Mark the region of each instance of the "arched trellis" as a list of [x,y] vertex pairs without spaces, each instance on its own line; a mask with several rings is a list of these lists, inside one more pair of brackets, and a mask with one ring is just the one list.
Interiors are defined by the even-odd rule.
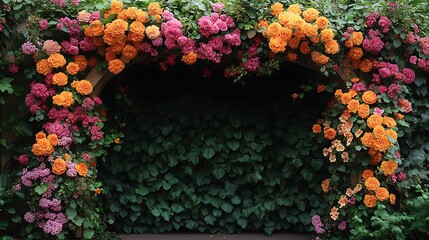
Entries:
[[[115,65],[113,69],[99,71],[93,67],[82,79],[77,79],[78,73],[85,74],[87,62],[79,55],[79,59],[68,51],[66,57],[57,52],[51,52],[39,59],[36,65],[38,73],[44,76],[45,85],[37,85],[38,88],[47,88],[48,95],[36,93],[29,97],[45,102],[52,99],[54,109],[44,126],[47,134],[42,131],[36,135],[36,142],[31,150],[41,165],[30,171],[26,170],[22,180],[32,187],[32,181],[38,181],[42,178],[32,179],[27,172],[43,171],[51,177],[35,191],[36,202],[43,199],[42,211],[54,211],[62,214],[60,220],[45,219],[29,212],[27,218],[29,223],[38,222],[40,228],[44,229],[48,226],[47,234],[64,236],[62,225],[68,221],[72,222],[70,229],[75,230],[81,227],[82,221],[97,222],[87,227],[83,235],[91,239],[95,228],[100,225],[100,221],[89,218],[96,211],[90,207],[84,211],[85,221],[77,217],[77,209],[95,200],[84,196],[80,203],[70,198],[75,192],[54,185],[57,178],[61,179],[59,183],[66,182],[81,187],[76,197],[100,193],[100,185],[90,178],[96,175],[95,163],[90,161],[103,154],[97,151],[100,146],[108,147],[116,141],[115,135],[111,135],[104,139],[101,130],[103,112],[93,106],[100,106],[98,97],[108,81],[123,70],[126,64],[136,57],[139,51],[153,54],[155,46],[162,46],[164,39],[174,50],[181,49],[182,61],[189,65],[198,60],[220,61],[217,56],[231,52],[233,47],[239,47],[240,31],[231,24],[232,19],[225,15],[225,25],[219,24],[224,30],[213,33],[204,28],[204,23],[200,27],[200,34],[207,38],[212,35],[221,35],[223,43],[227,48],[212,55],[206,55],[207,42],[197,47],[194,38],[168,39],[171,33],[159,26],[163,20],[180,30],[181,25],[170,12],[162,10],[159,4],[153,2],[148,5],[147,12],[133,7],[124,9],[122,2],[114,0],[101,17],[102,21],[89,18],[83,22],[85,37],[82,41],[92,50],[87,53],[97,50],[107,63]],[[371,72],[372,62],[363,56],[361,46],[363,38],[361,32],[353,33],[352,41],[340,53],[340,46],[333,31],[328,28],[328,19],[319,16],[319,12],[311,7],[303,12],[299,5],[293,3],[285,11],[282,4],[277,3],[270,7],[275,18],[271,23],[261,21],[257,29],[266,40],[269,54],[295,62],[298,53],[308,61],[298,63],[317,71],[322,66],[326,66],[337,53],[347,55],[343,62],[330,70],[331,74],[339,74],[335,78],[347,83],[361,72],[366,73]],[[395,130],[396,122],[392,118],[371,112],[377,106],[378,96],[372,91],[358,91],[344,87],[344,94],[341,90],[336,92],[339,101],[338,110],[343,110],[341,116],[335,116],[335,121],[340,121],[339,126],[348,146],[353,142],[361,141],[364,147],[358,149],[370,149],[371,161],[374,159],[376,165],[380,162],[383,154],[392,147],[397,137]],[[322,139],[332,140],[332,148],[326,149],[327,155],[332,163],[336,160],[333,149],[345,148],[340,142],[336,141],[337,131],[332,122],[326,121],[317,123],[313,128],[314,133],[324,133]],[[368,132],[352,135],[351,130],[351,114],[357,115],[364,124],[369,126]],[[50,125],[58,122],[65,122],[62,126],[70,135],[62,136],[51,131]],[[362,190],[360,175],[349,184],[356,185],[352,195]],[[222,11],[221,3],[214,5],[213,15],[219,17]],[[256,51],[244,51],[248,59],[257,59]],[[208,24],[213,20],[208,16],[203,16],[201,21]],[[348,162],[350,156],[341,154],[344,163]],[[253,70],[240,65],[242,72]],[[139,45],[146,40],[153,46]],[[62,190],[61,194],[53,195],[58,188]],[[68,77],[78,80],[69,84]],[[328,192],[330,185],[323,184]],[[83,116],[82,112],[90,113]],[[86,139],[80,135],[87,135]],[[338,218],[338,211],[334,214]],[[82,183],[88,186],[77,185]],[[321,53],[322,49],[326,54]]]

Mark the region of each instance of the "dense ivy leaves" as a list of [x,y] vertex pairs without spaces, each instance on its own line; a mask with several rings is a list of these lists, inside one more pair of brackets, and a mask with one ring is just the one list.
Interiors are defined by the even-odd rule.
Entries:
[[[174,76],[169,72],[156,73],[157,79],[141,78],[141,72],[152,70],[149,64],[146,70],[137,65],[115,81],[128,87],[127,94],[132,103],[132,107],[110,106],[124,125],[124,137],[121,152],[112,152],[106,162],[100,163],[100,177],[105,188],[104,208],[106,212],[106,220],[113,231],[130,233],[163,232],[179,230],[235,233],[247,231],[264,231],[268,234],[284,230],[305,231],[310,230],[312,214],[323,211],[327,206],[322,197],[320,184],[326,176],[324,162],[320,156],[320,146],[316,145],[312,137],[311,127],[326,106],[329,93],[315,94],[304,99],[292,101],[291,95],[303,82],[311,83],[311,76],[304,73],[303,69],[295,65],[288,65],[271,79],[249,79],[244,86],[230,83],[218,77],[194,79],[192,72],[174,70]],[[117,88],[113,80],[112,89]]]

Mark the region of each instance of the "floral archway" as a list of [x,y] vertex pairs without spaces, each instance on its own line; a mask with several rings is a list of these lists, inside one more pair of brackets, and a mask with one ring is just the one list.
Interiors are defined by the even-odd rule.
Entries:
[[[398,27],[387,16],[374,12],[365,17],[365,28],[359,29],[348,27],[343,33],[315,8],[304,8],[298,4],[285,5],[279,2],[269,6],[270,11],[262,18],[254,18],[252,24],[242,26],[225,11],[230,5],[221,2],[212,4],[193,25],[180,18],[180,11],[168,11],[168,3],[163,6],[156,2],[144,3],[128,6],[120,1],[114,0],[101,12],[79,11],[75,19],[61,18],[55,26],[68,34],[68,39],[61,42],[46,39],[40,51],[29,41],[22,46],[22,52],[33,55],[37,72],[25,100],[39,128],[30,152],[19,155],[19,162],[28,165],[23,169],[20,186],[28,188],[31,197],[28,201],[32,210],[24,214],[28,232],[42,230],[44,237],[63,238],[78,231],[87,239],[94,238],[103,225],[96,203],[97,195],[103,192],[101,183],[97,179],[96,160],[105,156],[107,148],[120,148],[122,132],[104,132],[103,127],[106,120],[105,110],[98,95],[106,82],[114,75],[120,74],[127,65],[146,60],[159,62],[161,69],[167,69],[180,60],[189,66],[203,60],[217,66],[231,55],[235,60],[224,69],[224,75],[238,81],[248,74],[266,75],[278,68],[282,61],[296,61],[316,67],[326,76],[340,76],[348,88],[335,90],[335,100],[322,118],[315,123],[312,130],[319,142],[326,146],[320,154],[326,157],[332,176],[321,183],[321,187],[333,204],[327,217],[313,216],[312,221],[317,237],[345,236],[345,229],[353,229],[354,236],[369,236],[374,233],[357,227],[358,223],[384,209],[394,213],[398,207],[397,196],[405,188],[402,183],[407,176],[399,170],[402,162],[398,140],[401,128],[409,126],[403,116],[412,111],[409,86],[416,81],[423,81],[420,75],[429,72],[429,37],[420,36],[418,26],[413,23]],[[405,5],[390,4],[389,11],[393,14]],[[48,23],[40,19],[40,27],[45,28]],[[297,93],[290,97],[296,99],[305,96]],[[319,85],[317,91],[324,91],[327,86]]]

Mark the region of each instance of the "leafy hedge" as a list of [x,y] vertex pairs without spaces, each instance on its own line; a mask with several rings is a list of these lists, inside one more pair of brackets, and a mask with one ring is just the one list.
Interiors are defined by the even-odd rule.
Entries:
[[[308,231],[311,224],[311,215],[324,210],[328,206],[321,196],[320,182],[327,176],[318,148],[309,130],[325,108],[329,94],[317,95],[293,102],[290,97],[294,82],[301,84],[304,80],[292,81],[293,76],[284,77],[280,71],[278,78],[253,80],[243,86],[222,83],[222,80],[188,79],[188,75],[176,69],[174,76],[187,79],[162,79],[170,73],[162,74],[156,81],[139,79],[131,73],[128,94],[134,106],[117,111],[126,124],[121,153],[112,152],[104,163],[99,166],[105,192],[104,207],[107,219],[113,230],[123,232],[163,232],[186,229],[204,232],[223,232],[234,233],[246,231],[262,230],[269,234],[277,230],[293,229],[299,231]],[[297,66],[290,66],[290,71]],[[142,81],[146,83],[135,86]]]

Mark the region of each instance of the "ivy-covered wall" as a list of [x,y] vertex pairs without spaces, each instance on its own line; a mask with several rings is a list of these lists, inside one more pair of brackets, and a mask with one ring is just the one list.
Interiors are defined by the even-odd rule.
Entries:
[[[293,100],[291,96],[303,83],[314,84],[313,72],[296,65],[283,65],[280,72],[267,79],[256,78],[247,80],[245,85],[234,84],[217,76],[207,79],[193,77],[192,70],[176,68],[172,71],[155,73],[156,79],[144,78],[142,73],[155,70],[150,66],[137,65],[129,70],[105,89],[104,96],[113,96],[110,89],[127,89],[127,95],[133,106],[110,106],[111,114],[118,116],[112,122],[120,121],[125,126],[122,150],[118,153],[113,151],[105,161],[98,164],[106,195],[103,202],[107,220],[112,230],[119,232],[164,232],[178,230],[194,230],[204,232],[223,232],[234,233],[246,231],[264,231],[268,234],[282,230],[309,231],[312,213],[325,211],[327,206],[321,194],[320,184],[326,176],[326,169],[322,166],[324,162],[320,155],[320,148],[311,136],[311,128],[326,107],[330,97],[329,93],[310,93],[306,98]],[[118,88],[115,82],[124,85]]]

